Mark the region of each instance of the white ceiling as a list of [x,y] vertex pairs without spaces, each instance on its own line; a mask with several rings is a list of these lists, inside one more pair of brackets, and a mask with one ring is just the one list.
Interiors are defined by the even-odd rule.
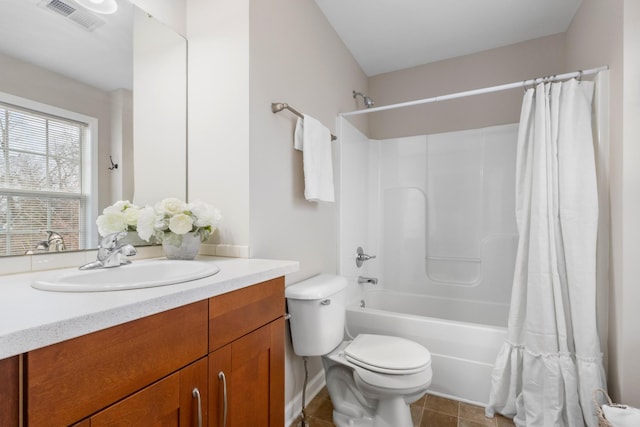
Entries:
[[[566,31],[582,0],[315,0],[364,71],[369,76],[472,53]],[[45,66],[105,90],[131,87],[131,5],[126,1],[118,0],[123,10],[113,15],[100,15],[107,23],[92,33],[56,14],[37,6],[42,0],[0,0],[0,52]]]
[[[107,91],[122,88],[131,89],[133,76],[133,56],[132,27],[133,7],[128,1],[118,1],[120,7],[117,13],[109,15],[93,15],[105,23],[93,31],[89,31],[70,19],[43,7],[44,0],[0,0],[0,53],[5,54],[56,72],[82,82]],[[85,10],[72,0],[64,1],[80,9]]]
[[582,0],[315,0],[318,5],[366,74],[370,76],[491,49],[566,31]]

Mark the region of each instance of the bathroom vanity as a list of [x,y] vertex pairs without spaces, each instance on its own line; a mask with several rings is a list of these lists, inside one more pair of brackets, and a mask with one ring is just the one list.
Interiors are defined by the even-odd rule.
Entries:
[[[284,420],[284,274],[298,270],[295,262],[219,258],[210,260],[222,269],[217,275],[181,284],[140,290],[73,294],[38,291],[28,286],[35,273],[0,278],[0,304],[5,305],[4,297],[20,299],[20,293],[30,295],[38,305],[44,297],[51,304],[73,305],[79,303],[102,305],[102,313],[95,305],[88,311],[80,306],[76,313],[65,314],[63,307],[52,305],[51,309],[60,319],[23,330],[23,337],[34,336],[51,343],[34,347],[26,341],[22,342],[23,351],[7,356],[6,352],[20,340],[20,331],[9,332],[0,325],[0,426],[64,426],[91,427],[107,425],[220,426],[231,426],[283,426]],[[86,333],[79,332],[88,326],[94,331]],[[6,285],[11,278],[21,284]],[[104,327],[110,316],[114,325]],[[117,321],[129,316],[134,318],[125,322]],[[0,312],[0,324],[6,320]],[[59,339],[69,333],[76,336]],[[25,316],[37,314],[27,310]],[[33,319],[23,322],[34,324]]]

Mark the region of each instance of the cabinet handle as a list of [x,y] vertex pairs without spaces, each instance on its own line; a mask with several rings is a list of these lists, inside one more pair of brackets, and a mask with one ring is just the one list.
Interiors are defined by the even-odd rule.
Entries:
[[218,375],[219,380],[222,380],[223,384],[223,422],[222,427],[226,427],[227,415],[227,387],[226,378],[224,372],[220,371]]
[[201,396],[198,388],[197,387],[192,390],[192,394],[197,400],[197,411],[198,427],[203,427],[202,422],[202,407]]

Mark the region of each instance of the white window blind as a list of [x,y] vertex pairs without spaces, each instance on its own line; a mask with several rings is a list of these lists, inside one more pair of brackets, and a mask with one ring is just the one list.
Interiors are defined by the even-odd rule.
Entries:
[[35,249],[39,242],[47,239],[47,231],[54,231],[63,236],[67,251],[84,247],[86,236],[84,213],[86,206],[82,179],[86,124],[0,102],[0,255],[19,255]]

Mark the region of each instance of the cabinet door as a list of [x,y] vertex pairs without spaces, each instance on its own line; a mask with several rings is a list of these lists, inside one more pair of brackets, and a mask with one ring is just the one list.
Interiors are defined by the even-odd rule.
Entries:
[[[207,393],[207,359],[204,358],[153,384],[91,417],[89,423],[81,424],[75,427],[139,426],[144,427],[152,427],[205,426],[207,421],[206,403]],[[194,390],[198,390],[201,400],[198,399]],[[199,412],[203,424],[199,424]]]
[[207,405],[208,399],[208,361],[206,357],[184,368],[180,372],[180,426],[191,427],[208,426],[208,409]]
[[209,407],[210,425],[214,427],[223,426],[225,395],[226,388],[226,406],[227,412],[226,427],[284,426],[284,319],[280,318],[245,336],[223,347],[209,355]]
[[0,426],[17,426],[19,423],[19,393],[20,385],[19,362],[19,356],[15,356],[7,359],[0,360]]

